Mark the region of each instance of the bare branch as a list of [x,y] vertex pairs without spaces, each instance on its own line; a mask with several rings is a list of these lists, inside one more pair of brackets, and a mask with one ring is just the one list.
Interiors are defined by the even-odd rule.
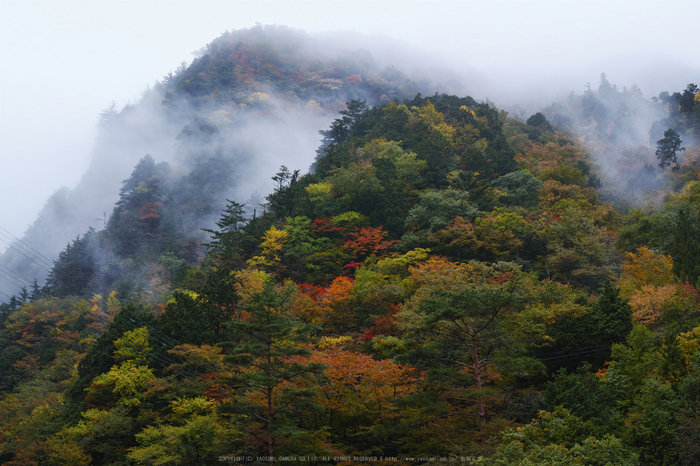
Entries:
[[483,325],[482,327],[475,331],[475,333],[479,333],[491,324],[497,315],[501,310],[501,309],[499,306],[494,312],[488,322]]
[[474,370],[474,366],[473,365],[469,365],[465,363],[458,361],[453,360],[445,358],[436,358],[437,360],[442,361],[449,362],[455,364]]

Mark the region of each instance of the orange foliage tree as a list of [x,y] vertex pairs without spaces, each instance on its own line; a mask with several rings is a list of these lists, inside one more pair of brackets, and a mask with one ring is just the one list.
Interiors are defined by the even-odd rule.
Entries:
[[316,393],[315,400],[323,409],[316,412],[314,421],[328,427],[331,435],[329,441],[335,445],[343,445],[344,453],[369,454],[373,451],[348,450],[363,445],[378,445],[381,450],[395,439],[396,432],[390,433],[404,419],[404,411],[395,403],[420,389],[419,382],[423,377],[412,367],[395,363],[390,359],[378,360],[367,354],[358,353],[335,346],[314,350],[308,361],[324,365],[324,371],[315,378]]
[[352,296],[354,281],[347,277],[342,276],[338,277],[318,295],[317,302],[320,309],[320,318],[322,325],[331,329],[338,334],[342,334],[346,333],[355,327],[355,315],[352,303]]

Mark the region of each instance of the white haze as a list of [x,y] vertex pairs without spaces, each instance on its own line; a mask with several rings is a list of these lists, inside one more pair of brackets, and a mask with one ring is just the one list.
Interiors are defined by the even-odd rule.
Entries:
[[[572,92],[582,93],[587,83],[596,88],[601,71],[618,87],[638,85],[646,98],[664,91],[680,91],[690,82],[700,82],[700,63],[697,59],[697,1],[644,2],[640,1],[408,1],[155,1],[0,0],[0,155],[2,179],[0,186],[0,227],[21,237],[51,195],[84,197],[82,217],[98,229],[118,195],[119,186],[141,156],[150,153],[157,162],[170,160],[178,127],[167,124],[144,108],[135,113],[129,131],[142,129],[146,133],[134,147],[126,148],[116,132],[113,141],[97,137],[97,116],[115,101],[117,109],[139,102],[146,87],[176,68],[225,31],[251,27],[257,23],[286,25],[315,35],[330,31],[349,32],[322,36],[330,49],[368,49],[379,65],[390,63],[417,79],[427,78],[444,91],[489,100],[517,115],[527,116]],[[268,193],[272,185],[269,176],[283,163],[291,169],[307,170],[318,142],[317,130],[326,128],[329,117],[286,118],[280,131],[271,136],[263,127],[251,125],[240,142],[262,148],[267,158],[255,160],[252,175],[233,194],[241,201],[252,192]],[[63,218],[64,231],[54,231],[47,225],[43,234],[64,238],[84,232],[83,222],[76,222],[74,232]],[[95,196],[87,177],[71,195],[59,188],[75,188],[85,173],[90,173],[106,197]],[[107,186],[99,173],[112,174]]]

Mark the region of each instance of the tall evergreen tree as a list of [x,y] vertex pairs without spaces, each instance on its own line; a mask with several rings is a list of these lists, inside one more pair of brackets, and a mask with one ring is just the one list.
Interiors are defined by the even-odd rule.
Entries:
[[673,272],[682,280],[689,280],[690,283],[697,284],[700,280],[700,263],[697,261],[700,256],[700,219],[696,209],[688,205],[682,205],[674,216],[672,226],[666,230],[665,242],[667,251],[673,258]]
[[244,213],[245,204],[241,204],[233,201],[227,200],[227,204],[220,219],[216,224],[219,230],[203,229],[212,235],[209,243],[205,244],[208,250],[208,256],[220,264],[234,264],[240,257],[242,252],[241,248],[241,244],[243,232],[243,227],[247,222]]
[[659,160],[659,167],[664,168],[671,165],[673,171],[679,171],[680,167],[678,162],[677,155],[678,151],[685,151],[685,147],[681,147],[682,142],[678,133],[670,127],[669,129],[664,132],[664,138],[657,141],[657,145],[656,156]]
[[285,439],[304,436],[304,432],[299,427],[299,413],[313,405],[312,397],[315,391],[305,388],[296,388],[294,383],[321,371],[322,365],[303,361],[311,354],[303,345],[311,340],[315,327],[301,322],[287,314],[285,310],[289,303],[288,292],[276,290],[273,278],[267,277],[262,290],[252,295],[243,307],[247,314],[247,318],[229,323],[230,329],[236,339],[219,345],[230,349],[224,360],[231,364],[233,375],[229,381],[237,390],[236,403],[225,405],[223,409],[242,414],[248,425],[248,433],[256,439],[255,443],[261,447],[256,453],[271,457],[269,464],[273,464],[275,456],[284,453],[278,450]]
[[297,184],[299,180],[300,171],[296,170],[291,173],[286,166],[282,165],[279,172],[272,178],[276,185],[274,192],[266,197],[269,203],[270,213],[277,218],[283,218],[287,216],[291,216],[293,211],[297,192]]
[[71,295],[82,296],[90,291],[90,283],[98,269],[95,260],[95,247],[98,234],[91,228],[82,238],[77,238],[60,253],[47,279],[47,290],[54,296],[63,297]]

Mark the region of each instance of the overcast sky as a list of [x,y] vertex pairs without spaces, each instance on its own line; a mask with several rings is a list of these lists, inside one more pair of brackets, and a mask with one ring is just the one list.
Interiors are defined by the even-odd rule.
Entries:
[[[699,32],[700,0],[668,1],[581,1],[567,0],[469,1],[351,0],[295,1],[127,0],[0,0],[0,226],[20,237],[49,196],[62,186],[74,187],[87,166],[97,115],[114,101],[119,107],[137,102],[143,90],[185,61],[190,62],[195,52],[227,30],[251,27],[257,23],[285,25],[312,33],[341,30],[389,36],[443,58],[457,73],[476,69],[501,100],[512,99],[512,103],[524,103],[559,93],[582,92],[587,82],[596,87],[601,71],[620,87],[639,84],[645,96],[682,89],[690,82],[700,83]],[[478,99],[490,97],[500,105],[507,104],[489,95],[473,95]]]

